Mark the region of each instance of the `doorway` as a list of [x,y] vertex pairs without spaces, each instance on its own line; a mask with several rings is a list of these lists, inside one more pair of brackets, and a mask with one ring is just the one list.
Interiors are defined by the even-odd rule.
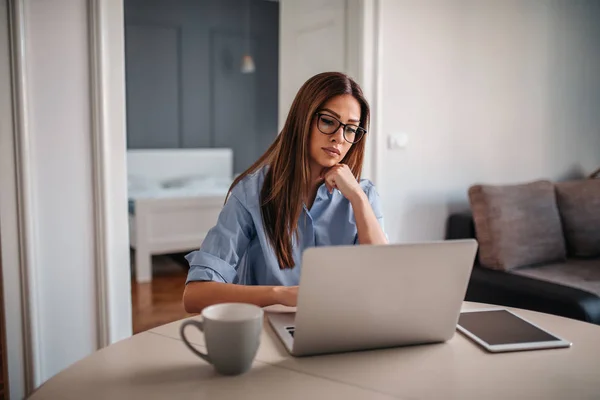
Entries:
[[279,2],[259,0],[154,1],[124,0],[127,143],[130,239],[132,266],[132,323],[134,334],[187,316],[180,303],[188,268],[185,254],[198,248],[204,236],[215,223],[229,187],[235,176],[250,166],[268,147],[277,135],[279,40]]
[[[297,90],[306,79],[319,72],[335,70],[345,72],[357,79],[369,96],[372,85],[365,64],[371,54],[365,47],[365,10],[371,7],[361,0],[296,1],[240,0],[193,2],[123,0],[126,85],[129,233],[131,251],[133,331],[138,332],[187,316],[180,305],[187,272],[185,254],[200,247],[202,236],[215,223],[231,180],[261,155],[277,135]],[[198,192],[185,192],[191,190],[204,190],[202,185],[210,186],[212,200],[198,200]],[[183,199],[164,195],[165,188],[178,193]],[[367,153],[365,170],[368,174],[371,157]],[[210,163],[197,160],[212,157]]]

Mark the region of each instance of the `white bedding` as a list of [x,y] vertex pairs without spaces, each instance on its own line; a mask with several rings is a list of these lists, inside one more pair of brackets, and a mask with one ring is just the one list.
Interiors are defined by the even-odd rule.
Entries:
[[135,207],[136,200],[147,199],[167,199],[203,197],[207,198],[212,197],[225,197],[233,180],[229,179],[209,177],[202,177],[200,178],[184,178],[172,179],[167,182],[150,182],[146,179],[142,184],[134,178],[129,180],[128,196],[129,200],[128,209],[130,214],[135,215]]
[[144,184],[140,184],[133,179],[129,181],[128,195],[130,200],[149,198],[174,198],[187,197],[210,196],[226,196],[232,181],[231,179],[209,177],[195,178],[183,178],[172,179],[167,182],[147,182]]
[[231,149],[225,148],[202,148],[198,149],[128,149],[127,161],[128,175],[128,194],[129,200],[156,198],[175,198],[205,196],[225,196],[233,180],[233,153]]

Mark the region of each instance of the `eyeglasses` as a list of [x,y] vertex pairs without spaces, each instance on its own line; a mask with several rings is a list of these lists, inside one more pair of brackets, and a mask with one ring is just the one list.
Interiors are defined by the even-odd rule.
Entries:
[[338,131],[341,125],[343,128],[343,136],[346,141],[353,144],[359,142],[363,138],[367,131],[365,129],[353,124],[344,124],[336,118],[328,114],[320,113],[316,113],[317,119],[317,126],[320,132],[327,135],[331,135]]

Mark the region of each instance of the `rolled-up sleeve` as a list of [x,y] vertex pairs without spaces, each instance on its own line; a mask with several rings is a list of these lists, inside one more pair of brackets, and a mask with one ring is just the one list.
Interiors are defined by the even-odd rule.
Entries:
[[249,243],[255,233],[255,227],[251,216],[249,212],[235,195],[232,193],[219,215],[217,223],[207,234],[199,250],[189,253],[186,258],[190,266],[187,278],[186,284],[193,281],[213,281],[225,283],[232,283],[237,273],[237,267],[240,260],[246,251]]

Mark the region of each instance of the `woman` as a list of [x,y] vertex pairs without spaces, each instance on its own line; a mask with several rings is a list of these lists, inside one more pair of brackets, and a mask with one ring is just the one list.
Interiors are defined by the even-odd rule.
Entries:
[[359,86],[346,75],[339,73],[323,73],[310,78],[300,89],[292,105],[283,130],[263,156],[233,182],[216,226],[209,231],[199,250],[191,253],[186,257],[190,266],[183,299],[187,312],[201,312],[204,307],[221,302],[238,302],[251,303],[262,307],[275,304],[296,306],[302,251],[307,247],[320,246],[387,243],[378,195],[371,181],[360,179],[365,148],[365,138],[369,121],[369,107]]

